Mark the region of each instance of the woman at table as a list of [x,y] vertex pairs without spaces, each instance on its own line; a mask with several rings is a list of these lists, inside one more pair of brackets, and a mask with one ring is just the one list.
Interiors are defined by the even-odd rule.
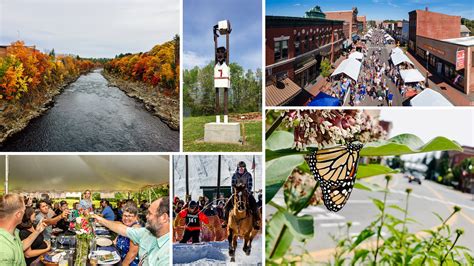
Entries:
[[[139,249],[138,245],[133,242],[129,238],[119,235],[114,241],[119,253],[122,260],[122,265],[125,266],[131,265],[132,266],[136,266],[139,264],[139,260],[138,253]],[[122,222],[125,225],[129,227],[141,227],[138,220],[138,209],[136,205],[132,202],[128,202],[123,205],[123,209]]]
[[[26,250],[24,252],[26,263],[28,266],[33,262],[40,256],[50,251],[51,247],[50,242],[44,240],[43,234],[39,234],[30,247]],[[23,216],[22,221],[17,227],[20,231],[19,235],[21,240],[28,238],[31,234],[35,232],[33,225],[36,217],[35,211],[33,207],[26,207],[25,212]]]
[[79,203],[79,210],[80,212],[83,211],[87,213],[93,211],[93,204],[91,198],[91,191],[86,189],[82,195],[82,198]]

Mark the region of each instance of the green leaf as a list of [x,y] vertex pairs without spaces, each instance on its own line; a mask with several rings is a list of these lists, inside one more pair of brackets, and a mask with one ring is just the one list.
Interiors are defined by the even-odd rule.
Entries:
[[267,149],[265,151],[265,159],[267,162],[272,160],[278,158],[286,156],[298,154],[301,155],[305,153],[303,152],[297,151],[296,149],[288,148],[286,149],[273,150]]
[[302,241],[306,239],[313,238],[314,234],[314,223],[313,216],[309,215],[296,216],[288,212],[284,212],[285,219],[286,217],[285,223],[292,234],[300,241]]
[[365,144],[360,153],[361,156],[388,156],[408,154],[436,151],[453,150],[462,151],[462,147],[456,142],[443,137],[437,137],[425,144],[420,138],[412,134],[402,134],[387,140],[382,140]]
[[391,208],[401,211],[403,213],[405,213],[405,209],[404,209],[397,205],[392,204],[392,205],[387,206],[390,208]]
[[367,256],[369,252],[369,250],[363,249],[355,251],[355,253],[353,259],[351,263],[351,265],[356,265],[356,263],[360,258],[363,262]]
[[380,200],[375,198],[371,198],[374,204],[380,211],[383,211],[384,207],[384,203]]
[[274,151],[276,150],[285,149],[290,149],[293,145],[294,140],[294,136],[292,133],[285,131],[276,131],[272,133],[272,134],[266,141],[266,149]]
[[378,164],[367,164],[369,165],[363,164],[359,164],[357,171],[357,178],[364,178],[373,176],[397,173],[398,171],[392,169],[386,166],[385,166]]
[[302,241],[306,239],[313,238],[314,234],[314,224],[313,217],[310,215],[297,216],[285,211],[279,211],[275,213],[267,224],[266,229],[266,237],[265,241],[266,243],[267,259],[271,259],[274,260],[283,257],[289,249],[293,240],[295,237],[298,241]]
[[369,238],[375,234],[375,232],[367,228],[362,231],[361,231],[357,237],[357,238],[352,245],[350,250],[352,250],[360,244],[360,243]]
[[276,159],[266,163],[266,204],[270,201],[278,191],[284,183],[295,167],[296,167],[304,162],[303,156],[299,155],[293,155]]
[[286,227],[285,222],[285,217],[283,212],[276,212],[272,217],[266,224],[266,235],[265,239],[266,251],[266,258],[274,260],[283,257],[286,253],[290,247],[294,237],[288,229],[283,229]]
[[374,184],[370,184],[366,182],[358,181],[354,184],[354,188],[355,188],[368,191],[376,191],[378,190]]

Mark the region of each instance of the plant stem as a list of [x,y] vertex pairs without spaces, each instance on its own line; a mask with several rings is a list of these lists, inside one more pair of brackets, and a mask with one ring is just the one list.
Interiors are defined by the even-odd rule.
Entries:
[[454,247],[456,243],[461,235],[459,234],[458,233],[454,242],[446,254],[441,261],[440,265],[442,266],[447,257]]
[[377,234],[376,245],[376,249],[374,257],[374,265],[376,265],[379,248],[379,240],[381,236],[381,231],[383,226],[384,220],[385,207],[388,193],[388,187],[389,181],[387,178],[386,185],[384,194],[384,198],[382,211],[381,216],[381,222],[379,228],[378,226]]
[[401,248],[404,241],[406,226],[407,216],[408,212],[409,200],[409,193],[407,193],[406,201],[406,205],[404,217],[402,230],[402,234],[400,244],[400,248]]
[[270,127],[267,131],[266,130],[265,137],[266,141],[271,135],[278,127],[282,122],[283,121],[283,117],[281,116],[279,116]]
[[440,232],[442,228],[446,223],[457,211],[453,211],[443,222],[442,225],[437,228],[437,234],[432,239],[432,240],[429,245],[426,253],[422,261],[421,265],[423,265],[427,258],[427,256],[435,242],[436,242],[438,233]]
[[[284,225],[278,236],[277,240],[272,250],[271,250],[269,258],[272,259],[276,251],[276,247],[278,247],[281,240],[283,236],[287,229],[287,227],[288,226]],[[316,183],[316,184],[309,195],[305,203],[298,209],[293,213],[295,216],[299,214],[303,209],[307,207],[311,199],[315,192],[317,187],[318,187],[319,182]]]

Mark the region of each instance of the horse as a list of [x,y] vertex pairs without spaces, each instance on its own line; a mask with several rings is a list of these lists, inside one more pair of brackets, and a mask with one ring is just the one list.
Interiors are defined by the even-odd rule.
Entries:
[[239,238],[244,239],[244,243],[243,250],[247,256],[251,254],[251,244],[253,239],[257,233],[253,228],[254,220],[252,215],[250,212],[248,204],[248,192],[245,185],[237,180],[237,183],[234,187],[235,191],[234,196],[233,209],[229,212],[228,225],[227,229],[229,246],[229,255],[231,258],[231,262],[235,262],[235,251],[237,247],[237,239]]

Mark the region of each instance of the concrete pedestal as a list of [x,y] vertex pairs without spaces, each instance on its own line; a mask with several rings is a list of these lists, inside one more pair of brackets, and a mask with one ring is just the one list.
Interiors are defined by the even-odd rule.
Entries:
[[240,123],[220,123],[212,122],[205,124],[204,137],[204,142],[227,143],[236,143],[236,144],[240,143],[241,136],[240,131]]

